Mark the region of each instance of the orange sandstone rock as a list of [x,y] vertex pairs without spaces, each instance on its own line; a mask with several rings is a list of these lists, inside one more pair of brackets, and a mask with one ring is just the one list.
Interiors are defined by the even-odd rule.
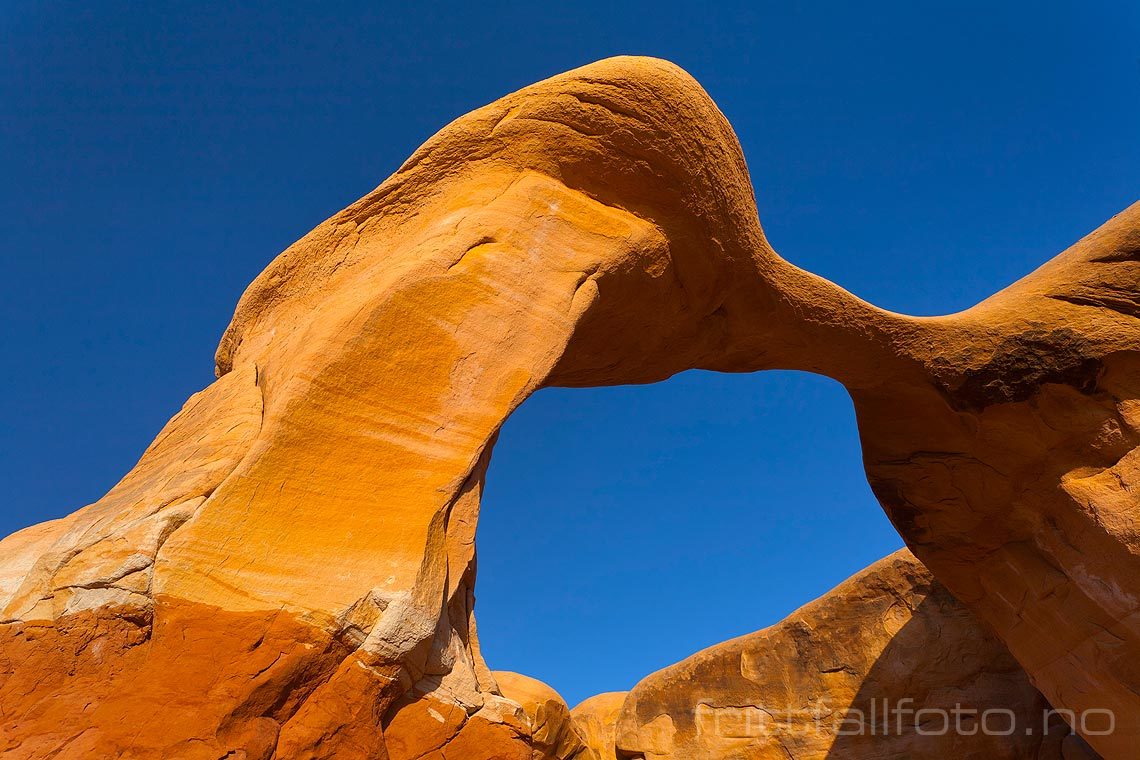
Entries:
[[471,714],[449,701],[427,696],[396,703],[384,728],[384,742],[389,760],[464,760],[485,757],[489,760],[538,760],[546,756],[533,750],[532,728],[530,719],[521,706],[505,698],[490,696],[484,706]]
[[592,760],[617,760],[616,752],[617,742],[616,730],[621,711],[629,692],[607,692],[588,698],[571,710],[571,717],[574,725],[583,742],[593,754]]
[[495,672],[500,695],[488,695],[483,706],[471,714],[449,701],[441,701],[437,695],[409,695],[393,706],[391,718],[384,725],[384,740],[389,760],[472,760],[478,758],[518,758],[522,760],[592,760],[570,721],[569,710],[559,695],[543,683],[515,673]]
[[[120,483],[94,505],[0,541],[0,725],[13,757],[116,756],[383,757],[384,725],[419,701],[459,727],[445,754],[513,752],[527,731],[512,722],[480,653],[473,614],[474,536],[482,484],[495,438],[506,417],[538,387],[653,382],[691,367],[734,372],[790,367],[828,374],[849,387],[858,412],[868,474],[883,505],[919,559],[1000,638],[1054,705],[1082,714],[1111,709],[1116,730],[1084,736],[1105,757],[1127,757],[1140,739],[1140,633],[1135,483],[1140,422],[1140,206],[1133,207],[1029,277],[961,315],[918,319],[884,312],[781,259],[763,238],[742,153],[727,121],[695,82],[670,63],[618,57],[541,82],[460,118],[432,138],[376,190],[326,221],[278,257],[245,292],[217,351],[218,381],[189,400]],[[160,731],[141,718],[178,711]]]
[[1060,758],[1060,744],[1070,732],[1001,643],[956,601],[906,549],[887,557],[771,628],[714,646],[642,680],[622,703],[615,744],[627,756],[641,756],[649,760],[695,760],[699,758],[841,760],[868,758],[953,758],[981,760]]
[[[145,671],[152,687],[210,701],[208,709],[183,711],[195,742],[227,747],[220,725],[275,720],[278,756],[324,756],[339,742],[342,753],[378,753],[377,727],[402,695],[423,694],[477,715],[496,690],[479,653],[473,618],[474,534],[482,481],[495,434],[511,410],[542,385],[652,381],[694,365],[723,359],[729,329],[756,331],[744,314],[752,309],[760,238],[745,166],[730,127],[696,83],[670,64],[644,59],[614,59],[533,86],[458,120],[432,139],[380,188],[320,226],[280,256],[246,291],[218,350],[218,381],[189,401],[125,478],[104,499],[50,526],[17,534],[0,543],[1,617],[14,631],[42,625],[62,636],[74,614],[115,609],[160,630],[171,610],[216,609],[199,623],[220,638],[230,614],[286,621],[345,648],[293,697],[283,694],[260,712],[247,705],[245,664],[203,659],[222,697],[181,674]],[[104,734],[133,752],[135,739],[118,731],[123,714],[80,708],[48,726],[23,718],[8,735],[21,743],[51,735],[62,749],[76,737]],[[103,651],[103,662],[130,680],[144,675],[126,651]],[[17,664],[10,679],[41,678]],[[92,680],[104,684],[108,675],[90,664]]]
[[58,620],[10,623],[0,627],[0,756],[14,760],[83,760],[107,757],[216,758],[239,752],[249,759],[273,757],[280,736],[322,683],[326,682],[351,650],[326,632],[297,620],[292,614],[241,613],[158,598],[149,615],[130,607],[107,607],[65,615]]
[[998,635],[1053,705],[1073,711],[1088,742],[1105,757],[1129,757],[1140,744],[1140,676],[1133,653],[1140,652],[1140,546],[1137,542],[1140,470],[1140,311],[1132,303],[1140,293],[1140,204],[1136,204],[1029,276],[965,313],[929,320],[910,320],[928,331],[927,346],[913,345],[910,354],[922,369],[917,378],[898,368],[877,385],[853,388],[868,475],[877,496],[912,550],[947,588]]
[[494,675],[503,697],[518,703],[527,717],[531,742],[536,760],[568,760],[575,758],[582,760],[592,760],[576,727],[571,720],[570,710],[560,695],[547,685],[535,679],[512,672],[495,671]]

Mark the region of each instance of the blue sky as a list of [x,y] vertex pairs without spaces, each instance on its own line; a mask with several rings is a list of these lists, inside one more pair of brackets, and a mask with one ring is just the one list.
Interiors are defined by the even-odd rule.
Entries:
[[[406,4],[350,3],[0,3],[0,300],[4,371],[0,383],[0,535],[94,501],[126,471],[185,397],[212,381],[212,353],[243,288],[281,249],[383,180],[418,144],[454,117],[530,82],[605,56],[629,52],[670,58],[698,77],[736,127],[751,167],[764,228],[781,254],[886,308],[923,315],[959,311],[1019,277],[1140,197],[1140,5],[1121,2],[807,3],[467,3],[416,9]],[[788,372],[739,377],[690,372],[655,386],[541,391],[508,422],[492,462],[481,524],[477,614],[485,652],[493,668],[520,670],[548,681],[573,703],[595,692],[631,687],[642,676],[708,645],[765,626],[901,544],[864,484],[850,401],[833,381]]]

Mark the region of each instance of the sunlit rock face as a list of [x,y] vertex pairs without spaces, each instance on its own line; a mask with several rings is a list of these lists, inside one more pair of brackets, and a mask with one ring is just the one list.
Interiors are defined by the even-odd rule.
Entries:
[[1062,743],[1070,732],[1002,644],[932,577],[931,573],[905,549],[882,560],[770,628],[711,647],[642,680],[623,701],[615,726],[615,745],[625,753],[650,758],[828,758],[832,760],[883,757],[971,758],[977,760],[1060,758]]
[[572,709],[571,714],[573,725],[580,739],[591,751],[593,760],[617,760],[617,723],[629,692],[606,692],[589,698]]
[[[322,224],[279,256],[246,291],[217,350],[218,381],[190,398],[119,484],[99,502],[0,541],[0,750],[8,757],[476,758],[606,753],[607,720],[594,713],[594,735],[571,716],[552,738],[532,693],[500,685],[480,656],[474,618],[474,538],[483,481],[496,434],[513,409],[539,387],[652,382],[693,367],[724,371],[792,368],[825,373],[845,383],[856,403],[869,478],[894,525],[945,589],[935,592],[911,560],[911,599],[935,597],[963,632],[970,612],[994,636],[984,657],[959,635],[893,650],[891,641],[926,614],[915,601],[893,637],[861,606],[874,592],[842,587],[822,603],[845,646],[863,647],[858,673],[882,678],[868,652],[904,651],[911,672],[983,679],[1020,710],[1036,699],[997,642],[1104,757],[1129,757],[1140,741],[1140,637],[1135,484],[1140,477],[1140,206],[1134,206],[1017,284],[961,315],[919,319],[884,312],[781,260],[764,239],[740,148],[728,123],[696,83],[670,63],[618,57],[541,82],[458,119],[431,139],[379,188]],[[1079,720],[1100,709],[1115,716],[1111,734]],[[908,757],[942,757],[941,750],[914,737]],[[832,680],[859,695],[859,677],[842,670]],[[795,661],[765,660],[767,667],[808,668]],[[1022,739],[1001,746],[1020,758]]]

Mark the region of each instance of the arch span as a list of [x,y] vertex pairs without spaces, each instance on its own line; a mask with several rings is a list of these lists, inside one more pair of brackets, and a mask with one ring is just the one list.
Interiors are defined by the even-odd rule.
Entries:
[[[433,137],[378,189],[322,224],[276,259],[245,293],[218,349],[218,381],[190,399],[125,478],[103,499],[62,520],[15,534],[0,546],[0,597],[10,646],[47,674],[34,692],[39,718],[13,729],[48,746],[130,746],[122,715],[174,693],[193,707],[160,741],[174,747],[243,748],[253,756],[325,756],[340,744],[382,752],[379,724],[389,705],[418,685],[442,690],[471,717],[496,708],[494,685],[479,657],[470,602],[474,528],[490,447],[505,417],[540,386],[653,382],[694,366],[726,372],[786,368],[824,373],[845,383],[856,402],[870,481],[896,527],[937,578],[994,629],[1055,705],[1076,710],[1109,707],[1121,718],[1114,736],[1091,739],[1107,755],[1134,746],[1140,735],[1140,628],[1134,481],[1140,477],[1140,364],[1137,294],[1140,206],[1134,206],[1027,278],[962,315],[917,319],[885,312],[782,260],[763,238],[741,149],[726,121],[697,83],[670,63],[618,57],[547,80],[462,117]],[[92,673],[90,685],[65,690],[51,648],[75,651],[69,669]],[[210,680],[168,663],[186,658],[191,639],[212,664]],[[136,703],[111,698],[122,685],[100,669],[110,656],[117,676],[146,684]],[[98,658],[68,642],[109,626]],[[29,625],[49,632],[29,641]]]

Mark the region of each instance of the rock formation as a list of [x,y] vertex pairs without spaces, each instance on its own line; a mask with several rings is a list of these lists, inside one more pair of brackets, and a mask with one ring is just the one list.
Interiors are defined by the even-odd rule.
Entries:
[[1029,276],[967,312],[929,322],[929,344],[914,355],[922,372],[908,380],[900,370],[873,387],[852,388],[870,483],[892,521],[917,556],[951,592],[996,632],[1052,703],[1086,717],[1090,734],[1114,728],[1110,735],[1085,737],[1106,756],[1127,757],[1140,745],[1140,672],[1133,653],[1140,652],[1140,511],[1140,273],[1140,204],[1136,204]]
[[507,760],[595,760],[571,723],[570,711],[560,696],[548,686],[534,679],[511,672],[495,672],[498,695],[486,695],[483,707],[470,715],[452,701],[432,692],[407,694],[394,705],[384,726],[385,746],[388,760],[441,760],[483,757]]
[[1077,726],[1105,757],[1128,757],[1140,740],[1140,637],[1135,484],[1140,477],[1140,205],[1134,206],[1027,278],[967,312],[935,319],[886,313],[781,259],[763,238],[742,153],[729,125],[697,83],[669,63],[619,57],[523,89],[459,119],[431,139],[379,188],[322,224],[279,256],[245,292],[217,351],[217,382],[190,398],[119,484],[94,505],[0,541],[0,742],[9,757],[365,758],[438,750],[421,736],[428,719],[447,726],[447,760],[506,756],[533,739],[534,717],[502,693],[480,655],[473,613],[474,535],[484,474],[499,426],[528,395],[540,387],[654,382],[691,367],[738,372],[787,367],[825,373],[845,383],[856,403],[869,477],[882,504],[915,554],[1005,645],[1053,705],[1081,715],[1111,709],[1115,731]]
[[1061,758],[1061,745],[1069,732],[1006,649],[905,550],[900,550],[768,629],[720,644],[645,678],[624,700],[615,730],[615,746],[628,755],[659,758],[826,758],[830,760],[916,757],[997,760]]
[[607,692],[590,697],[571,710],[572,725],[583,743],[592,754],[591,760],[617,760],[617,724],[628,693],[624,692]]

